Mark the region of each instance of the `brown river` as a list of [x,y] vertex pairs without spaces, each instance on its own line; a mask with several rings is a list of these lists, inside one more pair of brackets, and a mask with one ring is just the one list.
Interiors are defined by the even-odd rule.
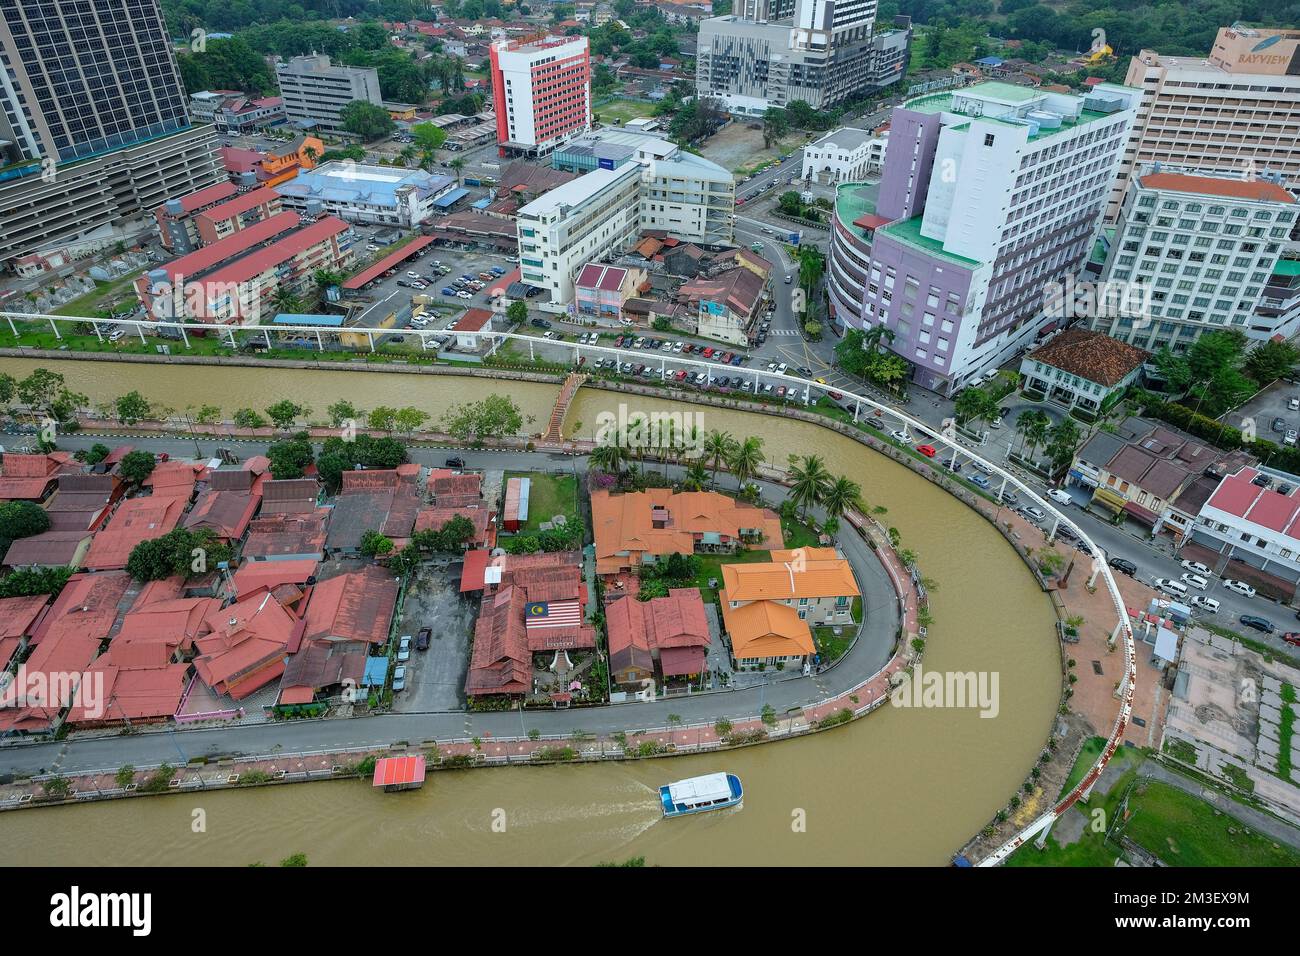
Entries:
[[[304,852],[313,865],[452,864],[588,864],[644,856],[648,865],[814,864],[943,865],[1023,783],[1052,724],[1060,688],[1059,659],[1049,601],[996,530],[949,496],[895,463],[829,431],[806,423],[688,405],[675,408],[702,414],[701,427],[762,436],[767,460],[783,463],[788,453],[821,453],[833,474],[847,474],[862,485],[868,502],[889,509],[883,521],[900,529],[904,546],[917,552],[924,573],[939,583],[924,664],[926,670],[999,672],[999,715],[985,720],[973,709],[882,708],[868,718],[828,733],[716,755],[591,766],[480,769],[432,774],[422,791],[393,795],[376,794],[367,782],[342,781],[135,800],[3,814],[3,863],[244,865]],[[1,359],[0,370],[21,377],[38,364],[64,373],[72,387],[101,402],[135,389],[171,407],[216,403],[229,415],[240,406],[261,408],[287,396],[320,409],[342,397],[363,407],[416,405],[436,415],[452,404],[507,391],[543,426],[557,390],[552,386],[459,378],[333,371],[155,366]],[[671,780],[721,769],[737,773],[746,785],[743,809],[662,821],[654,788]],[[567,419],[590,434],[599,413],[626,399],[633,411],[646,408],[645,398],[590,389],[580,393]],[[206,811],[206,833],[191,832],[195,808]]]

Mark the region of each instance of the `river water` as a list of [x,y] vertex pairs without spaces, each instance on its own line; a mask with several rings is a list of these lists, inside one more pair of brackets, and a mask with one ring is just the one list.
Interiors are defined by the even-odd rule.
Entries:
[[[1023,783],[1051,726],[1060,691],[1059,659],[1049,602],[998,532],[947,494],[888,459],[828,430],[802,422],[665,402],[656,407],[702,415],[701,428],[762,436],[768,461],[782,463],[790,452],[823,454],[830,471],[858,480],[869,503],[889,509],[881,520],[900,529],[904,546],[917,552],[924,573],[938,582],[924,665],[927,670],[998,672],[1000,685],[999,715],[989,720],[972,709],[882,709],[866,719],[825,734],[722,754],[593,766],[476,769],[432,774],[422,791],[387,796],[358,781],[340,781],[5,813],[2,862],[78,864],[248,864],[304,852],[312,864],[585,864],[643,856],[653,864],[943,864]],[[21,377],[38,364],[63,372],[73,387],[102,402],[132,389],[173,407],[202,404],[262,408],[285,396],[323,408],[341,397],[365,407],[415,405],[437,415],[452,404],[506,391],[543,426],[557,390],[554,386],[463,378],[329,371],[154,366],[0,360],[0,370]],[[739,773],[747,788],[744,808],[674,821],[661,821],[654,788],[670,780],[721,769]],[[591,389],[580,392],[567,419],[589,435],[602,412],[614,411],[621,400],[645,410],[648,399]],[[195,809],[204,810],[205,832],[194,833]]]

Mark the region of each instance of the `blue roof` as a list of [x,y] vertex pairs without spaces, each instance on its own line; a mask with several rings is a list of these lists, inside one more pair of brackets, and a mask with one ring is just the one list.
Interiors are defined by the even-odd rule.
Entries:
[[274,316],[273,324],[297,326],[341,327],[343,323],[343,315],[321,314],[303,314],[281,313]]
[[986,56],[975,61],[976,64],[994,67],[1002,65],[1005,61],[1001,58],[994,56]]
[[449,192],[445,195],[434,201],[433,205],[441,209],[446,209],[469,194],[469,190],[463,187],[459,187]]
[[386,683],[388,668],[388,657],[367,657],[363,680],[363,686],[373,687],[382,686]]
[[491,205],[492,199],[485,197],[472,204],[472,208],[477,209],[484,209]]

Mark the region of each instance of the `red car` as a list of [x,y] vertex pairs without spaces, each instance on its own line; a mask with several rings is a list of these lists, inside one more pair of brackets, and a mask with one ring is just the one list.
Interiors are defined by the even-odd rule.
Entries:
[[1288,632],[1281,635],[1282,639],[1287,643],[1294,646],[1300,647],[1300,632]]
[[843,394],[836,391],[831,390],[827,392],[828,397],[835,401],[839,401],[843,399]]
[[713,347],[705,347],[702,352],[702,356],[706,358],[710,358],[714,353]]
[[930,445],[919,445],[916,450],[927,457],[933,458],[937,453],[936,449]]
[[733,353],[729,352],[725,352],[718,359],[721,363],[728,364],[730,363],[733,357]]
[[674,377],[676,381],[680,382],[686,378],[687,374],[686,370],[679,370]]

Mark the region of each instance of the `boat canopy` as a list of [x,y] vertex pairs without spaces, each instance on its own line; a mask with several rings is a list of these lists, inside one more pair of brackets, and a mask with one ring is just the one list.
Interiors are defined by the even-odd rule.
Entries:
[[693,806],[731,798],[731,789],[725,772],[694,777],[670,784],[668,788],[671,801],[675,805]]

